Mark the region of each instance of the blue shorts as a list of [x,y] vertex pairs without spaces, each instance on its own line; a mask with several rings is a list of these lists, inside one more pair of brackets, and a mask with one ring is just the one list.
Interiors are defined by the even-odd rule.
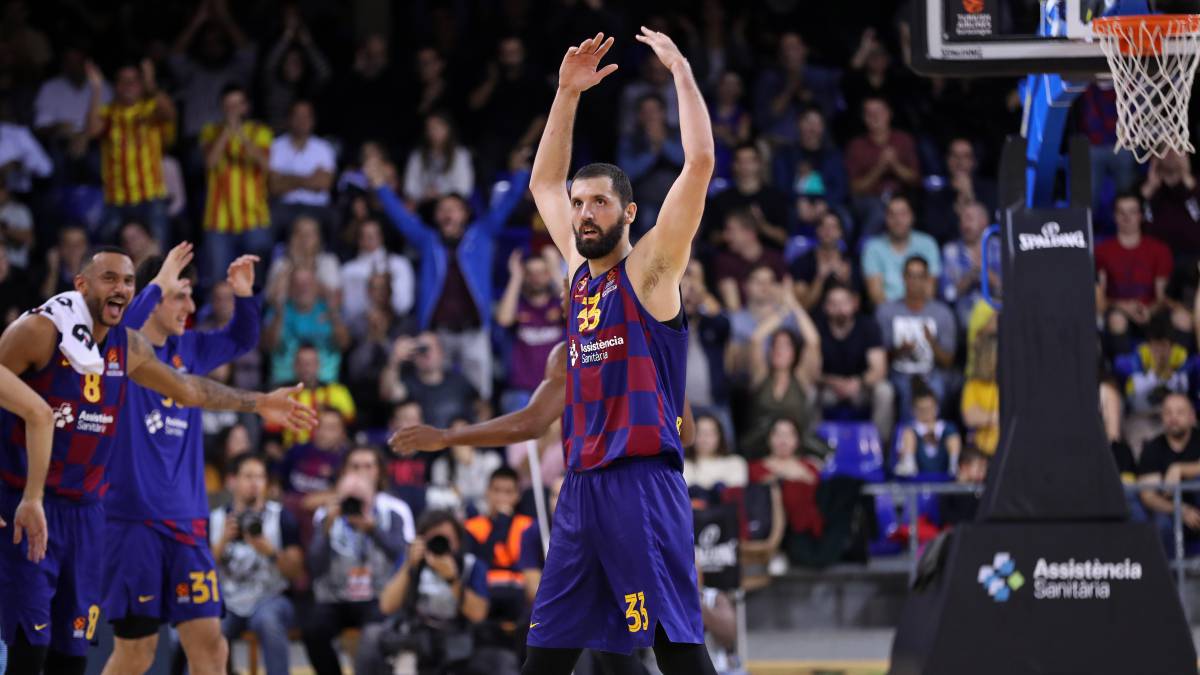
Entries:
[[527,645],[548,648],[587,648],[624,654],[653,644],[657,626],[661,624],[672,642],[702,644],[704,638],[694,549],[692,508],[681,472],[662,458],[623,460],[604,469],[567,473],[555,510],[548,555],[532,613]]
[[101,571],[96,562],[103,551],[101,539],[105,517],[102,503],[76,503],[49,496],[43,500],[48,529],[47,556],[36,565],[27,560],[27,540],[14,547],[11,535],[12,518],[22,495],[0,491],[0,516],[11,525],[0,532],[0,634],[11,644],[20,628],[33,646],[47,646],[52,650],[74,656],[85,656],[89,645],[94,639],[100,615]]
[[110,622],[132,617],[151,618],[174,625],[198,618],[220,618],[223,614],[215,562],[205,540],[194,546],[171,539],[148,525],[137,521],[108,520],[105,530],[104,613]]

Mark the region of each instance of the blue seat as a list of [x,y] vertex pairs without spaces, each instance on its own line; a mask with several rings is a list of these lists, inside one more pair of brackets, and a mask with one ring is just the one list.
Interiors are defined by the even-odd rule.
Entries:
[[907,505],[902,501],[896,502],[893,498],[891,493],[884,493],[874,497],[876,521],[878,528],[876,535],[868,544],[869,555],[873,557],[879,557],[899,554],[905,550],[905,544],[893,538],[898,528],[908,523],[909,517]]
[[818,426],[816,433],[833,449],[833,453],[827,462],[823,471],[823,476],[840,476],[854,478],[873,483],[884,482],[884,464],[882,447],[877,430],[871,422],[826,422]]

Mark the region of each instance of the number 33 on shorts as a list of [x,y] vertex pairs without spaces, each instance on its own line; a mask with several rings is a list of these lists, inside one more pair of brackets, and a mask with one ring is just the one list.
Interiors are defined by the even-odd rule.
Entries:
[[625,594],[624,599],[627,604],[627,609],[625,613],[626,618],[630,621],[628,628],[631,633],[648,630],[649,624],[647,612],[645,606],[644,592]]

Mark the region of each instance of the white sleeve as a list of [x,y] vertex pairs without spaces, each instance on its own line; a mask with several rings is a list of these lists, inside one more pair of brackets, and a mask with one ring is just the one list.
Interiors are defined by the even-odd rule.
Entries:
[[52,172],[53,166],[51,160],[42,147],[27,127],[18,127],[20,131],[21,154],[25,168],[30,172],[39,177],[46,177]]
[[410,312],[413,307],[415,299],[414,294],[415,283],[413,267],[407,258],[397,255],[390,255],[390,271],[392,278],[392,305],[397,314],[404,315]]

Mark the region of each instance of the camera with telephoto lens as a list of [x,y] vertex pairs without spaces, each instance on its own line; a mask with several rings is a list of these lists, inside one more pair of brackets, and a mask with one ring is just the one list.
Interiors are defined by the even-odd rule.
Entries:
[[448,554],[450,551],[450,543],[447,537],[441,535],[437,535],[429,539],[426,544],[426,549],[430,554],[439,556]]
[[341,514],[345,516],[358,516],[363,514],[363,502],[360,498],[353,496],[347,496],[342,501],[340,506]]
[[238,515],[237,520],[238,527],[242,536],[261,536],[263,532],[263,521],[261,513],[254,511],[244,511]]

